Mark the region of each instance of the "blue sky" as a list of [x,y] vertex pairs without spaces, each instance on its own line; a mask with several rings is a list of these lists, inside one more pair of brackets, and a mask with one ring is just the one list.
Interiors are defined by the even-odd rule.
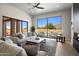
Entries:
[[27,23],[26,22],[22,22],[23,27],[21,28],[27,28]]
[[[48,23],[51,23],[55,25],[55,24],[59,24],[62,23],[62,18],[59,16],[55,16],[57,17],[52,17],[48,18]],[[42,18],[38,19],[38,27],[44,27],[47,23],[47,18]]]
[[10,29],[10,21],[7,21],[6,24],[6,28]]

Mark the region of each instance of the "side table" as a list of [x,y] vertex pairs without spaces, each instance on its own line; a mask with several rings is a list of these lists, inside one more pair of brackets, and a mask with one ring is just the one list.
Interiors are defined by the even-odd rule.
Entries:
[[57,36],[56,42],[66,43],[65,42],[65,37],[63,36]]

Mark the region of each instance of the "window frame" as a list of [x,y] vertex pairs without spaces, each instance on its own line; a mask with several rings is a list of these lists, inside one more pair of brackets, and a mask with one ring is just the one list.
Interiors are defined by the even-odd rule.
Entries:
[[27,33],[28,31],[28,22],[26,21],[21,21],[21,31],[23,34],[22,27],[23,29],[22,24],[23,26],[22,22],[26,22],[27,24]]
[[[10,36],[12,36],[12,27],[11,26],[12,26],[12,20],[15,20],[15,25],[14,26],[16,26],[16,27],[14,28],[15,29],[15,33],[17,33],[18,31],[17,31],[17,26],[18,24],[17,24],[17,21],[20,21],[20,22],[26,22],[27,25],[27,32],[28,32],[28,21],[20,20],[19,19],[16,19],[11,17],[4,16],[2,17],[2,29],[3,31],[2,31],[2,36],[5,36],[6,37],[7,35],[6,35],[6,23],[7,21],[10,21]],[[6,17],[6,18],[9,18],[10,19],[4,20],[4,18]],[[21,29],[21,32],[23,33]],[[20,29],[23,28],[21,27]],[[22,23],[21,26],[22,26]],[[11,20],[11,19],[13,19]],[[19,25],[20,26],[20,25]]]
[[[63,20],[63,17],[61,16],[46,17],[46,18],[44,17],[45,19],[47,19],[46,21],[47,21],[47,26],[48,26],[48,20],[49,18],[60,17],[62,18],[61,23],[62,24],[63,21],[62,20]],[[40,29],[38,28],[38,20],[40,20],[41,18],[37,19],[37,29]],[[48,37],[48,28],[46,28],[47,29],[47,37]],[[62,25],[61,25],[61,29],[63,33],[63,30],[62,30]],[[43,19],[43,18],[42,18]],[[43,28],[42,28],[43,29]]]

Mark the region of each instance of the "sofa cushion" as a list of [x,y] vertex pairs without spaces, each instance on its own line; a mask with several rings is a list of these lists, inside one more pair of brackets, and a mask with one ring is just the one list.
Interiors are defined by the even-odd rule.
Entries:
[[13,41],[9,38],[11,37],[3,37],[0,39],[7,43],[12,44],[13,44]]
[[[15,55],[20,56],[27,56],[27,55],[24,49],[23,48],[16,45],[13,45],[6,43],[5,42],[0,40],[0,52],[1,54],[0,55],[5,56],[3,55],[10,56],[17,56]],[[5,55],[5,53],[6,53],[6,54]]]
[[10,37],[10,38],[13,42],[13,43],[17,44],[17,43],[19,39],[20,38],[14,37]]
[[28,37],[32,36],[32,34],[33,33],[29,32],[27,34]]

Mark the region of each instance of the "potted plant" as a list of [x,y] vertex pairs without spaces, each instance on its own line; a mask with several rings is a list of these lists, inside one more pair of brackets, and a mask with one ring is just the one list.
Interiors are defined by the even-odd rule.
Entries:
[[35,32],[35,26],[32,26],[31,28],[31,32]]

